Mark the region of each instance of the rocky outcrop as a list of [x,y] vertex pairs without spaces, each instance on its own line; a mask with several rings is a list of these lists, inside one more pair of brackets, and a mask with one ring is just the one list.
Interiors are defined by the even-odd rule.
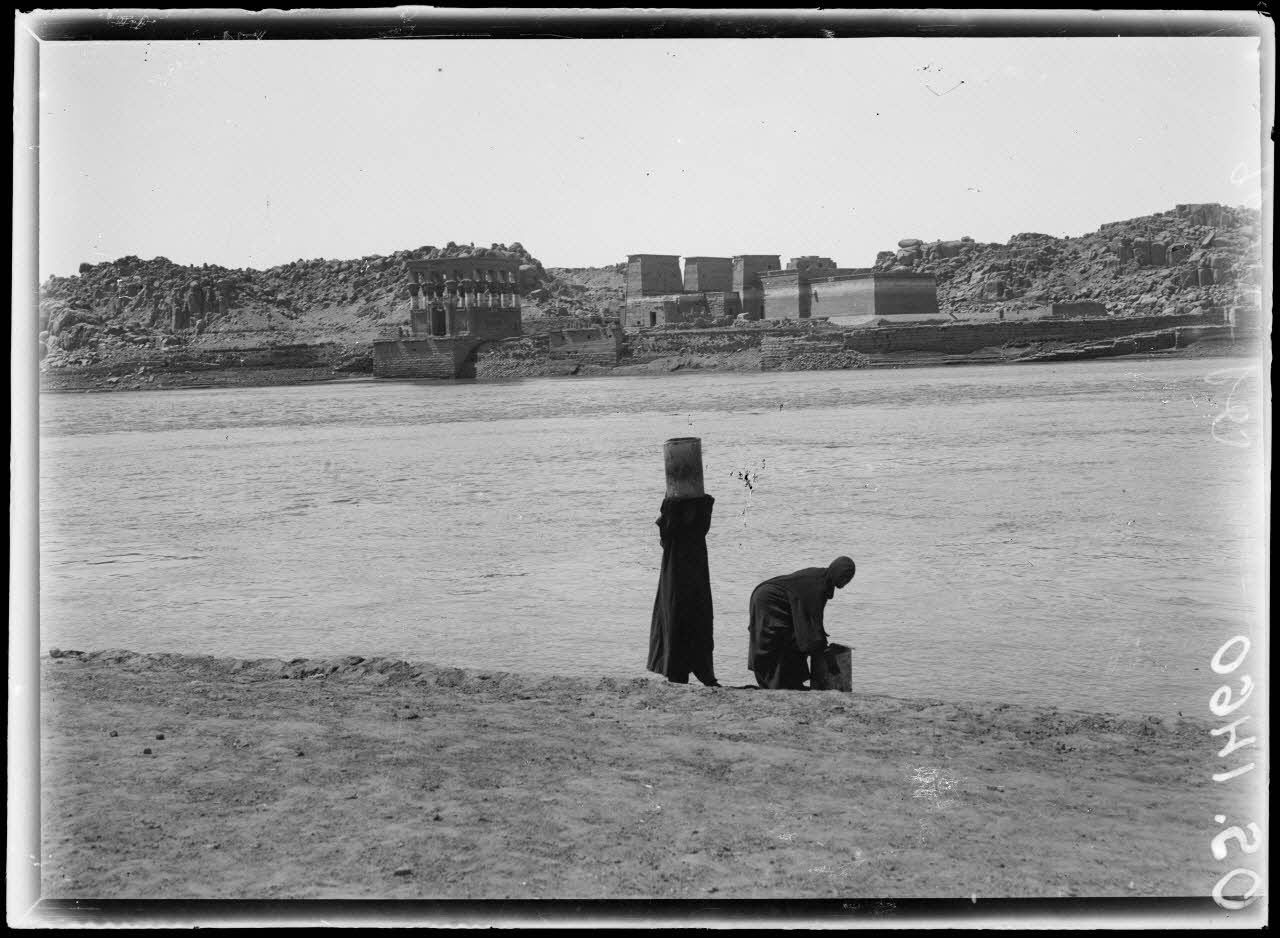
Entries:
[[876,270],[910,269],[935,275],[941,311],[961,318],[972,307],[997,303],[1021,309],[1078,300],[1102,302],[1110,315],[1179,314],[1243,304],[1261,281],[1260,215],[1255,210],[1211,204],[1185,204],[1167,212],[1104,225],[1096,232],[1071,239],[1031,232],[1014,235],[1007,244],[977,243],[972,238],[927,242],[915,237],[899,240],[896,250],[877,253]]
[[[355,346],[370,343],[384,324],[407,319],[410,280],[405,276],[406,262],[418,258],[503,256],[519,258],[522,281],[534,292],[549,287],[567,290],[521,244],[484,246],[449,244],[444,247],[429,246],[351,260],[302,259],[265,270],[231,269],[215,265],[178,265],[163,256],[144,261],[134,255],[95,265],[81,264],[76,276],[51,277],[41,286],[39,306],[42,369],[106,362],[136,355],[138,349],[237,344],[246,335],[254,337],[249,344],[295,344],[299,342],[337,342]],[[573,305],[576,310],[588,305],[585,301]]]

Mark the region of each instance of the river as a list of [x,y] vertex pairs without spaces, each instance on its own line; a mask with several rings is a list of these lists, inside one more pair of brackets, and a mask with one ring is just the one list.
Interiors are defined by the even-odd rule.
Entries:
[[708,493],[717,499],[708,545],[716,612],[716,668],[722,684],[746,684],[746,600],[757,581],[848,554],[858,561],[858,576],[826,609],[831,639],[853,645],[855,689],[901,696],[1037,704],[1120,713],[1207,715],[1207,699],[1220,682],[1208,662],[1226,639],[1260,629],[1266,525],[1257,364],[1233,360],[1104,361],[1058,365],[544,379],[453,383],[360,381],[288,387],[40,396],[40,648],[128,649],[255,657],[385,655],[465,667],[583,675],[643,675],[660,552],[655,522],[664,491],[662,445],[669,436],[701,436]]

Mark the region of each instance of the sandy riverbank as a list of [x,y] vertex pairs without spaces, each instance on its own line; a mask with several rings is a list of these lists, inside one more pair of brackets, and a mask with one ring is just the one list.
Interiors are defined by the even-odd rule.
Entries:
[[371,376],[337,372],[328,367],[304,368],[223,368],[194,371],[166,371],[154,369],[145,373],[133,373],[120,376],[105,373],[100,369],[66,368],[40,375],[40,391],[45,392],[77,393],[113,391],[172,390],[182,389],[281,386],[357,380],[372,380]]
[[1208,851],[1213,812],[1242,811],[1210,787],[1215,745],[1204,722],[1126,718],[994,704],[977,706],[867,695],[674,686],[645,677],[591,680],[480,672],[361,658],[284,662],[99,652],[41,660],[42,895],[46,898],[622,898],[1204,896],[1224,871]]

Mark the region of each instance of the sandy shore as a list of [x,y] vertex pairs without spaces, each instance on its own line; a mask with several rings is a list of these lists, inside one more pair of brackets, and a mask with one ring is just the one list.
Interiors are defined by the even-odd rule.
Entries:
[[459,670],[380,659],[246,660],[107,652],[61,654],[41,661],[42,894],[43,898],[625,898],[1205,896],[1226,869],[1209,854],[1213,814],[1246,811],[1210,787],[1215,745],[1203,722],[1136,719],[995,704],[984,707],[871,695],[676,686],[645,677],[590,680]]

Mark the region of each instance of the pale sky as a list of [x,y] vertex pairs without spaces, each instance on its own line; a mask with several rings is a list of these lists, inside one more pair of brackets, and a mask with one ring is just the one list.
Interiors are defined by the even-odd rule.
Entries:
[[902,237],[1004,240],[1022,230],[1077,236],[1108,222],[1170,209],[1179,201],[1259,205],[1262,142],[1257,38],[800,39],[109,42],[44,42],[40,49],[40,278],[126,255],[262,269],[300,258],[350,258],[449,242],[521,242],[547,266],[596,266],[622,262],[628,253],[825,255],[845,266],[868,266]]

